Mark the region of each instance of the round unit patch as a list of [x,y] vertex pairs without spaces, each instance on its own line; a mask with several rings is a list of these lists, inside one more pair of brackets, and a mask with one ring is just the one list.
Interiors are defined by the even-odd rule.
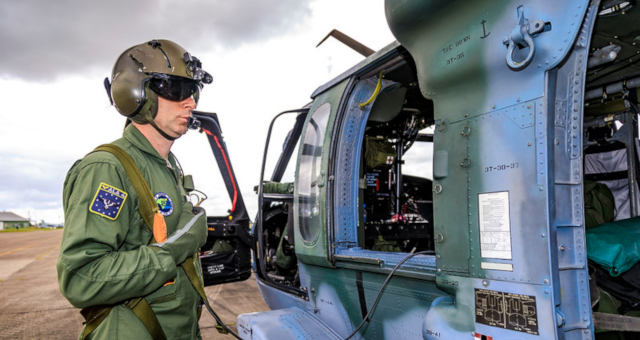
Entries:
[[163,216],[168,216],[172,214],[173,210],[173,203],[170,197],[166,193],[162,192],[159,192],[154,195],[154,198],[158,206],[159,210]]

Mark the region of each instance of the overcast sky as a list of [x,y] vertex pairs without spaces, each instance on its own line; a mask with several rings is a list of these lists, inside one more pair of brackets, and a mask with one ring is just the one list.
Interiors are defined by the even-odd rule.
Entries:
[[[0,190],[0,210],[10,210],[32,219],[58,223],[63,220],[61,202],[63,178],[71,165],[99,144],[109,142],[121,136],[124,120],[109,103],[102,84],[120,53],[130,46],[156,38],[172,39],[203,61],[203,68],[213,75],[215,81],[203,90],[198,109],[218,113],[240,186],[251,215],[256,211],[256,197],[252,189],[258,182],[260,165],[268,123],[277,112],[306,105],[315,89],[362,59],[359,54],[331,39],[317,49],[315,45],[333,28],[339,29],[372,48],[378,49],[394,41],[384,18],[383,0],[271,0],[249,1],[192,0],[84,1],[5,0],[0,2]],[[210,214],[223,214],[230,206],[205,138],[196,132],[190,132],[175,143],[174,150],[187,172],[194,175],[195,184],[210,196],[204,206]]]

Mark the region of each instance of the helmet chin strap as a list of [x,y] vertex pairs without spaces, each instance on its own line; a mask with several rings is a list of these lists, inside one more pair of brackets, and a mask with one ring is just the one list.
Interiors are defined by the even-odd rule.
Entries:
[[158,132],[161,136],[170,141],[174,141],[181,136],[175,137],[173,137],[169,135],[161,129],[158,126],[153,119],[152,121],[151,119],[150,123]]

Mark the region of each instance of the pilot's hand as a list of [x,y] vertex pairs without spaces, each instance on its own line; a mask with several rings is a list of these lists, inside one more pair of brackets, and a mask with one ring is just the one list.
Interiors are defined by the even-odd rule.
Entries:
[[182,207],[181,214],[178,224],[178,230],[167,238],[166,242],[153,244],[150,246],[156,246],[166,250],[170,253],[176,264],[180,264],[188,257],[195,253],[205,244],[207,237],[207,229],[206,214],[203,208],[199,207],[194,208],[190,202],[186,202]]

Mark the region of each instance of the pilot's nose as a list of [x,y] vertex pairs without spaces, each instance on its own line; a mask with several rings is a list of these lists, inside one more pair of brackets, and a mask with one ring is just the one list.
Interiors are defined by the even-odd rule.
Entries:
[[190,110],[190,111],[196,108],[197,104],[193,96],[191,96],[187,98],[182,103],[184,108]]

